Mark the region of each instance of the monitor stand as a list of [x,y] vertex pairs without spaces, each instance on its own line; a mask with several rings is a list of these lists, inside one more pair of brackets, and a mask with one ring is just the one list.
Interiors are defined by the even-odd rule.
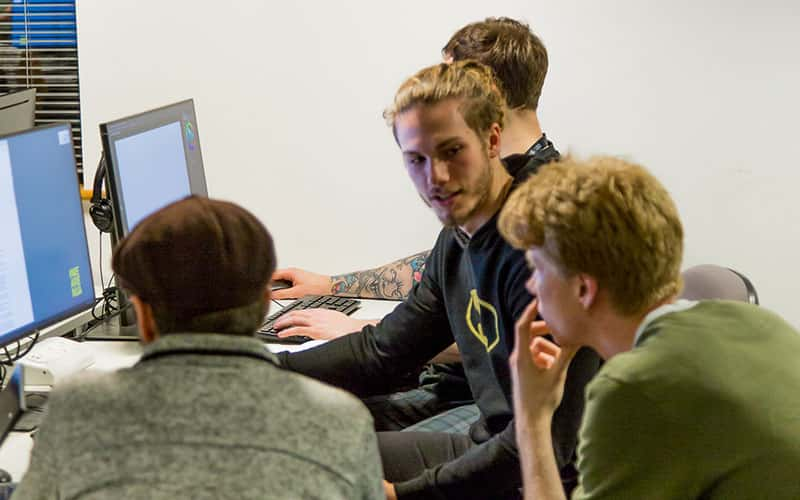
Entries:
[[[117,301],[118,306],[121,311],[119,315],[120,336],[134,336],[138,338],[138,330],[136,327],[136,316],[132,305],[128,299],[126,294],[119,285],[119,280],[115,278]],[[117,247],[119,240],[115,226],[111,233],[110,237],[112,249]]]
[[137,324],[128,325],[124,325],[121,320],[126,311],[122,315],[113,317],[103,322],[92,327],[90,331],[84,335],[80,336],[80,340],[91,341],[106,341],[110,340],[115,341],[139,341],[139,335]]
[[[115,279],[117,302],[119,309],[122,311],[117,315],[104,321],[103,324],[96,325],[89,333],[82,337],[85,340],[131,340],[138,341],[139,335],[136,319],[135,311],[126,294],[119,285],[118,279]],[[116,247],[119,240],[115,226],[110,235],[112,249]]]

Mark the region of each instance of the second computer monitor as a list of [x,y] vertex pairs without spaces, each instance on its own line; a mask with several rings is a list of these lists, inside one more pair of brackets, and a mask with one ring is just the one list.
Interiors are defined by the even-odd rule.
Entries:
[[34,127],[35,115],[36,88],[30,88],[24,90],[3,95],[0,95],[0,135],[9,134],[28,129]]
[[107,171],[108,189],[113,206],[117,234],[121,237],[126,235],[146,216],[172,202],[191,194],[206,196],[207,191],[193,100],[187,100],[100,125]]
[[0,294],[0,348],[47,326],[92,307],[95,298],[77,176],[70,124],[64,123],[29,130],[0,138]]

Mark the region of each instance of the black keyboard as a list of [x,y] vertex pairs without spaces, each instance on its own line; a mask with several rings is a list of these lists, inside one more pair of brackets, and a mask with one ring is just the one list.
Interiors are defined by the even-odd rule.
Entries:
[[317,308],[335,310],[350,315],[360,307],[360,300],[333,296],[321,296],[311,295],[294,301],[279,311],[268,316],[262,326],[256,333],[259,338],[265,342],[299,344],[309,341],[314,339],[307,336],[298,335],[281,338],[277,336],[277,331],[273,326],[275,321],[284,314],[296,310],[313,309]]

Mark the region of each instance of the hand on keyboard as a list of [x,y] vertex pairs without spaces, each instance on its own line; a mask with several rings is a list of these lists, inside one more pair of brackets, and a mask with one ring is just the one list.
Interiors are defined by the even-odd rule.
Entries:
[[361,330],[366,324],[375,324],[378,320],[361,320],[350,317],[338,311],[323,309],[294,310],[282,316],[273,324],[278,336],[282,338],[295,335],[301,335],[310,337],[314,339],[332,339]]
[[354,299],[331,296],[318,296],[310,295],[289,304],[277,312],[269,316],[256,333],[258,337],[267,342],[298,343],[303,343],[313,339],[306,335],[302,335],[297,332],[288,332],[282,336],[278,336],[278,329],[275,324],[281,317],[290,313],[313,309],[322,309],[336,311],[348,316],[360,306],[360,301]]

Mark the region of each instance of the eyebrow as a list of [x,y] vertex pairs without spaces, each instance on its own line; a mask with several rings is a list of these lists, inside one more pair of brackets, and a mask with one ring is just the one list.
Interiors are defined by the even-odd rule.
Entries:
[[[453,136],[445,139],[436,144],[435,149],[438,151],[446,148],[451,145],[455,143],[460,143],[464,142],[462,138],[458,136]],[[401,150],[402,155],[422,155],[418,151],[414,149],[408,150]]]
[[453,136],[443,140],[438,143],[435,148],[437,150],[445,148],[453,143],[459,142],[457,143],[464,142],[461,138],[457,136]]

